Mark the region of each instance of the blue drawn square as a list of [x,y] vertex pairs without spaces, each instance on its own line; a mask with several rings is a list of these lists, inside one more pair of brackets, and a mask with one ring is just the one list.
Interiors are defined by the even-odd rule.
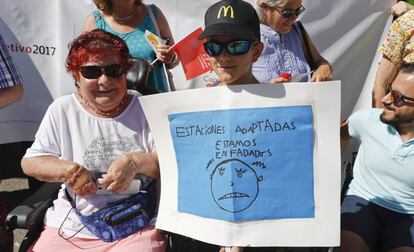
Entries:
[[168,118],[178,165],[178,211],[203,217],[231,221],[247,221],[292,218],[313,218],[315,214],[314,196],[313,155],[314,140],[313,115],[311,106],[289,106],[282,107],[235,109],[170,114]]

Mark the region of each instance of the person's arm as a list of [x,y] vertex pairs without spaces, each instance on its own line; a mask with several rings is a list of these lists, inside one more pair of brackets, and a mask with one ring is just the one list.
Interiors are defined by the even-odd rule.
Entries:
[[22,84],[20,82],[20,84],[10,87],[2,89],[0,89],[0,109],[1,109],[9,105],[18,101],[23,97],[24,89]]
[[178,65],[179,61],[179,60],[176,54],[173,50],[169,50],[171,46],[175,44],[175,42],[171,32],[169,24],[165,16],[162,11],[158,8],[157,13],[157,22],[160,32],[161,37],[164,38],[168,38],[169,40],[169,44],[167,45],[158,45],[157,48],[157,58],[162,62],[166,64],[169,69],[170,69]]
[[23,171],[26,175],[30,176],[42,181],[55,182],[63,182],[70,187],[73,192],[78,195],[87,195],[96,192],[96,185],[92,178],[91,173],[84,167],[72,161],[59,159],[53,156],[39,156],[37,157],[27,157],[22,159],[21,164]]
[[333,79],[332,70],[330,63],[321,55],[313,43],[309,35],[306,32],[306,35],[308,38],[310,48],[312,56],[317,66],[316,70],[314,72],[310,81],[313,82],[325,81],[329,81]]
[[381,100],[386,94],[385,93],[386,85],[391,83],[395,76],[398,68],[404,61],[404,57],[407,46],[409,39],[406,33],[407,29],[411,30],[412,26],[411,14],[409,13],[400,17],[393,22],[383,43],[379,50],[383,55],[381,59],[377,70],[372,93],[372,107],[383,107]]
[[98,180],[98,184],[106,186],[107,190],[114,193],[121,192],[127,190],[136,174],[141,174],[155,179],[159,179],[160,175],[158,160],[158,157],[156,153],[131,152],[120,157],[112,162],[108,170],[107,174],[104,175],[103,178]]
[[93,14],[89,14],[87,17],[83,26],[82,32],[90,31],[96,28],[96,24]]
[[348,122],[349,121],[345,121],[340,124],[340,142],[341,152],[344,152],[348,146],[350,139],[352,138],[349,133]]
[[390,11],[392,15],[398,17],[411,10],[414,9],[414,6],[413,6],[408,3],[404,1],[400,1],[394,4],[390,7]]
[[381,100],[386,94],[386,86],[391,83],[395,76],[397,71],[397,67],[396,66],[388,57],[384,56],[383,56],[380,61],[376,74],[372,95],[372,106],[378,108],[383,108],[384,106]]
[[[333,79],[331,66],[327,60],[321,55],[312,41],[309,35],[305,29],[301,29],[301,36],[306,36],[306,38],[302,38],[302,45],[303,51],[305,55],[305,58],[309,58],[311,57],[316,65],[316,68],[313,73],[310,81],[313,82],[325,81],[329,81]],[[309,50],[310,50],[311,55],[307,55]],[[308,51],[306,47],[310,47]],[[308,45],[305,44],[308,43]]]

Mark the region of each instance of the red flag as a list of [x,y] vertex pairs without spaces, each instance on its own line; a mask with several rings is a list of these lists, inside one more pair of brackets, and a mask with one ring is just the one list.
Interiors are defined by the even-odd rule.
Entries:
[[184,38],[180,41],[175,44],[172,49],[176,52],[182,64],[186,79],[189,80],[198,76],[204,73],[212,70],[208,56],[204,50],[203,44],[206,40],[198,40],[199,35],[203,32],[203,28],[199,27]]

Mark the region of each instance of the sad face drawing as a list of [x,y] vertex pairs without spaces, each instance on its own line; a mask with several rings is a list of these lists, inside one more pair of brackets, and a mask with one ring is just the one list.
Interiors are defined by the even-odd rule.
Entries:
[[217,205],[222,209],[229,212],[233,212],[233,213],[242,211],[248,208],[255,200],[259,192],[259,183],[262,179],[262,177],[257,175],[256,171],[244,162],[238,159],[229,159],[223,161],[216,166],[210,175],[211,183],[211,190],[212,196]]

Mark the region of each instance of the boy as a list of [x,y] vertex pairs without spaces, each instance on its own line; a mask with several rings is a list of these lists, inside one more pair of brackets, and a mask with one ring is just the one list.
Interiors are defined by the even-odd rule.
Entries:
[[220,85],[256,84],[260,82],[252,75],[252,65],[258,58],[261,54],[263,49],[263,43],[260,42],[260,24],[259,19],[255,10],[249,3],[241,0],[223,0],[209,7],[205,15],[205,31],[200,35],[199,39],[208,39],[204,44],[205,50],[209,57],[212,68],[221,81]]
[[[209,7],[205,15],[205,31],[200,35],[199,39],[208,39],[204,44],[205,50],[209,57],[212,68],[219,78],[221,85],[259,84],[259,81],[252,75],[252,66],[261,54],[264,46],[260,41],[260,24],[259,19],[255,10],[249,3],[241,0],[222,0]],[[209,244],[178,235],[172,235],[169,252],[182,251],[225,251],[219,246]],[[233,247],[230,251],[242,251],[242,248]]]

